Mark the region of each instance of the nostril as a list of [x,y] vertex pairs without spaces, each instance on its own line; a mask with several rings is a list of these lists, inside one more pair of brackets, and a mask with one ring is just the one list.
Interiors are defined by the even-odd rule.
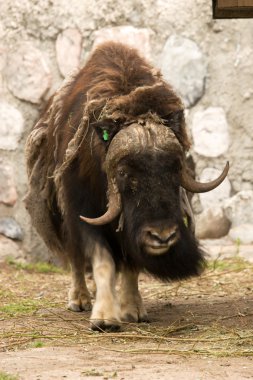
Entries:
[[176,231],[174,232],[173,232],[167,237],[166,242],[167,243],[172,240],[174,240],[177,236],[177,231]]
[[161,238],[159,234],[155,231],[148,231],[148,233],[149,237],[150,237],[154,240],[159,242],[159,243],[161,242]]
[[167,244],[172,241],[175,240],[178,234],[178,232],[177,228],[173,228],[172,230],[171,227],[168,231],[168,229],[159,231],[159,232],[156,230],[151,230],[147,231],[149,238],[150,238],[154,241],[160,244]]

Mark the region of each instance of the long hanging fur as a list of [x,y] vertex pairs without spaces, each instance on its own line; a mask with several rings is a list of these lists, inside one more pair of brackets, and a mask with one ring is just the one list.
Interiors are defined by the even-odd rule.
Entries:
[[[79,165],[76,172],[78,177],[90,183],[90,190],[86,195],[91,198],[97,187],[95,175],[102,176],[94,157],[99,157],[100,162],[103,162],[106,152],[92,126],[95,122],[119,121],[119,125],[129,122],[149,112],[157,115],[165,122],[174,118],[175,133],[184,150],[189,149],[189,142],[186,132],[182,110],[183,106],[179,98],[168,84],[162,80],[160,73],[156,71],[133,49],[118,43],[109,42],[100,46],[95,50],[86,64],[79,72],[75,72],[62,86],[49,101],[44,112],[28,138],[26,146],[26,153],[29,189],[25,199],[26,206],[32,218],[33,224],[42,237],[49,248],[64,258],[66,254],[66,241],[71,235],[65,233],[66,227],[65,216],[71,213],[68,196],[70,188],[66,188],[67,181],[63,181],[64,176],[72,165]],[[75,187],[78,182],[77,177],[73,177],[71,186]],[[99,213],[103,212],[102,206],[106,201],[106,194],[101,203],[101,210],[95,210]]]

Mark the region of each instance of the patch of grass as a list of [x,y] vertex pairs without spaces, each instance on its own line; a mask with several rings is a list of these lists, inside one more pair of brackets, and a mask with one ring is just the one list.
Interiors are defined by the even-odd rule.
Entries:
[[18,377],[16,376],[14,376],[4,372],[0,372],[0,380],[18,380]]
[[217,259],[213,261],[209,261],[207,265],[207,269],[209,269],[217,271],[240,271],[250,267],[250,264],[246,262],[246,261],[239,257],[234,257],[236,258],[228,259],[223,259],[221,260]]
[[237,250],[237,255],[239,253],[241,245],[241,239],[238,237],[235,242],[235,243]]
[[34,348],[40,348],[44,346],[44,343],[40,341],[36,341],[32,343],[31,347]]
[[62,269],[51,264],[45,262],[31,263],[22,263],[18,262],[11,258],[8,258],[7,261],[8,264],[16,268],[16,269],[23,270],[32,271],[40,273],[63,273],[63,271]]
[[0,307],[0,312],[2,312],[8,315],[9,316],[14,316],[26,314],[30,314],[36,311],[40,305],[40,304],[38,301],[34,300],[25,300],[22,302],[20,302],[8,304]]

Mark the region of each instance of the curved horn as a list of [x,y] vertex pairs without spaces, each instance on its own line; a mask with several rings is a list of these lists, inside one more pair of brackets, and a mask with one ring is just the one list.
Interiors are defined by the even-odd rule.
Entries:
[[196,181],[189,175],[185,169],[183,169],[182,173],[181,182],[181,186],[187,190],[193,193],[200,193],[207,192],[212,190],[222,183],[222,182],[226,177],[228,173],[229,167],[229,162],[227,162],[225,167],[222,172],[220,176],[216,179],[207,183],[201,183]]
[[128,129],[127,132],[120,131],[114,138],[111,143],[107,153],[106,158],[104,165],[107,174],[108,182],[108,208],[104,215],[100,217],[96,218],[88,218],[83,216],[79,216],[81,220],[89,224],[97,226],[107,224],[113,221],[121,212],[122,205],[121,204],[121,199],[117,185],[115,179],[115,169],[117,165],[117,162],[129,152],[129,141],[122,141],[122,137],[126,139],[127,137],[131,139],[133,132],[128,133]]
[[96,226],[107,224],[114,220],[120,213],[122,208],[121,203],[121,198],[118,189],[117,185],[113,177],[109,178],[108,179],[108,208],[104,215],[101,216],[97,218],[88,218],[80,215],[80,219],[92,225],[98,225]]

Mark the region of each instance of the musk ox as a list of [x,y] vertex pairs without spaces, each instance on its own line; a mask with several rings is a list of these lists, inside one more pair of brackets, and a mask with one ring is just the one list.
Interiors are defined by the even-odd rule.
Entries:
[[[121,321],[147,321],[147,314],[138,289],[138,274],[143,271],[163,280],[183,279],[200,273],[204,263],[203,253],[194,235],[194,222],[186,191],[194,193],[208,191],[219,185],[227,175],[228,163],[217,180],[203,184],[195,181],[191,176],[186,164],[186,153],[190,146],[185,127],[182,101],[163,79],[160,73],[144,60],[134,49],[118,43],[108,42],[96,48],[83,68],[70,77],[49,101],[41,117],[28,138],[26,147],[29,187],[25,202],[35,227],[44,240],[49,249],[70,263],[72,271],[72,284],[69,294],[68,308],[74,311],[91,310],[91,300],[84,277],[86,263],[91,262],[96,288],[96,296],[90,320],[93,329],[117,329]],[[116,296],[115,285],[115,273],[121,272],[121,292]]]

